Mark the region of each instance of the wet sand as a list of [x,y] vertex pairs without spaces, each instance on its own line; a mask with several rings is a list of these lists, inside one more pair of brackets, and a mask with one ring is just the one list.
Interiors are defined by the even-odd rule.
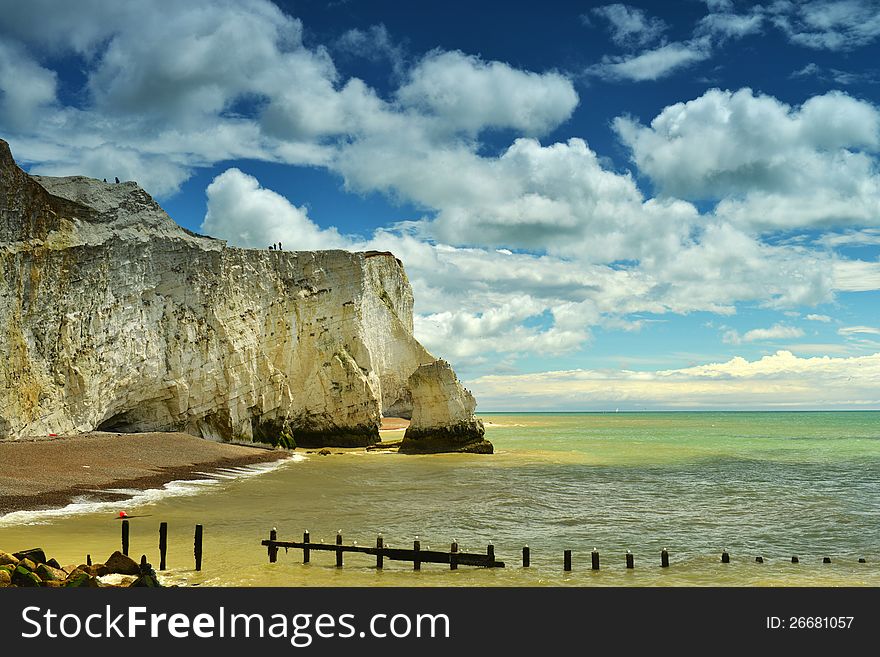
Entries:
[[276,450],[259,447],[217,443],[181,433],[157,433],[123,434],[95,432],[84,435],[35,440],[0,441],[0,515],[15,511],[64,507],[75,498],[87,494],[94,499],[111,501],[128,497],[107,489],[138,489],[160,488],[170,481],[199,479],[206,477],[202,473],[221,468],[236,467],[280,459],[290,454],[285,450]]

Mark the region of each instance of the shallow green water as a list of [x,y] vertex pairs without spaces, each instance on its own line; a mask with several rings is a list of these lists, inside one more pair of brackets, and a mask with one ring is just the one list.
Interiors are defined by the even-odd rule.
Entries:
[[[152,516],[131,521],[132,554],[146,553],[156,566],[158,521],[170,522],[169,575],[174,582],[217,585],[502,585],[725,585],[880,585],[880,412],[798,413],[483,414],[495,456],[459,455],[410,456],[360,452],[322,457],[314,454],[255,477],[173,487],[173,493],[143,495],[140,504],[82,505],[83,514],[17,515],[0,519],[0,549],[41,546],[64,562],[81,562],[87,552],[100,560],[118,546],[119,525],[111,516],[119,509]],[[344,569],[335,569],[333,553],[313,553],[311,565],[303,566],[300,551],[280,552],[278,563],[270,565],[260,542],[274,525],[281,539],[299,540],[307,528],[313,541],[332,542],[341,528],[347,543],[372,544],[381,531],[388,546],[409,547],[417,535],[424,549],[447,549],[454,538],[464,551],[484,551],[490,540],[508,568],[493,571],[464,567],[454,572],[438,565],[426,565],[416,574],[407,564],[390,562],[378,573],[370,556],[347,555]],[[203,572],[192,573],[192,528],[196,522],[206,527]],[[562,573],[563,549],[573,549],[574,571]],[[520,568],[521,547],[530,545],[532,568]],[[602,569],[590,572],[590,550],[600,550]],[[671,568],[659,569],[659,552],[669,549]],[[636,569],[624,569],[625,549],[634,551]],[[718,563],[723,548],[731,553],[731,564]],[[795,553],[802,563],[789,563]]]

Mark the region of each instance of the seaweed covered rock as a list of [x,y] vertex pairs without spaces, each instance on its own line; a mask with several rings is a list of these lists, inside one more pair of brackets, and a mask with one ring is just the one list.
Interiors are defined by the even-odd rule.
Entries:
[[63,581],[67,579],[68,573],[61,569],[50,566],[46,564],[39,564],[34,572],[40,577],[43,582],[52,581]]
[[14,553],[12,556],[20,560],[28,559],[35,563],[35,564],[46,563],[46,556],[44,550],[41,548],[33,548]]
[[[16,587],[75,588],[126,588],[131,586],[144,587],[163,587],[162,582],[144,556],[140,565],[117,550],[108,559],[106,564],[82,564],[78,566],[57,567],[59,563],[54,559],[47,559],[42,549],[34,549],[12,554],[0,552],[4,559],[11,563],[0,564],[0,588]],[[26,558],[17,560],[16,554]],[[37,564],[34,559],[41,560]]]
[[108,573],[128,575],[140,575],[140,568],[137,562],[119,551],[115,551],[107,560],[104,564]]
[[0,551],[0,566],[11,564],[12,565],[17,565],[20,560],[13,555],[2,551]]
[[20,563],[12,573],[11,581],[13,585],[21,587],[39,587],[42,583],[41,578],[37,575],[29,570]]

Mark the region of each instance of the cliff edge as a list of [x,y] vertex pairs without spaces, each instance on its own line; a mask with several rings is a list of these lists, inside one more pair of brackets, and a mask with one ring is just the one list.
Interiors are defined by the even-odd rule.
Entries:
[[0,140],[0,351],[8,357],[0,361],[0,438],[106,431],[180,431],[217,440],[295,441],[300,446],[360,446],[377,442],[381,415],[420,416],[421,410],[443,402],[413,374],[437,360],[412,336],[412,291],[401,263],[391,253],[334,251],[288,252],[236,248],[180,228],[136,182],[106,183],[79,176],[61,178],[29,176],[15,164],[6,141]]

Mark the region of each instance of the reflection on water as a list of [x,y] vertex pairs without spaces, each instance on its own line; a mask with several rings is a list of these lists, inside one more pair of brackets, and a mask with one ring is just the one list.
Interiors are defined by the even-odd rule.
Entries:
[[[21,514],[0,519],[0,550],[41,546],[64,563],[103,559],[118,546],[119,525],[111,517],[120,509],[150,516],[130,521],[132,553],[157,563],[158,523],[169,522],[169,579],[180,583],[218,585],[469,585],[640,585],[880,585],[880,413],[622,413],[618,414],[487,415],[487,433],[498,449],[494,456],[462,455],[409,456],[361,451],[323,457],[314,454],[267,468],[260,476],[244,478],[250,471],[220,473],[213,483],[176,484],[171,491],[144,493],[131,503],[103,504],[76,515]],[[341,527],[346,543],[373,544],[381,531],[388,546],[409,547],[417,534],[424,549],[446,549],[457,539],[463,551],[484,551],[490,541],[507,569],[491,570],[424,565],[417,574],[406,563],[386,562],[386,570],[377,573],[372,556],[347,554],[345,568],[336,570],[333,553],[313,552],[310,565],[302,565],[300,551],[280,552],[278,562],[270,565],[260,542],[274,525],[281,539],[299,540],[307,528],[313,541],[332,542]],[[192,534],[196,522],[205,525],[203,573],[192,573]],[[562,573],[562,550],[573,549],[574,571]],[[589,551],[599,548],[603,569],[591,573]],[[530,545],[532,568],[520,568],[520,549]],[[671,568],[659,569],[659,553],[665,546],[670,552]],[[635,570],[624,569],[625,549],[635,552]],[[733,562],[720,564],[720,552],[728,548]]]

